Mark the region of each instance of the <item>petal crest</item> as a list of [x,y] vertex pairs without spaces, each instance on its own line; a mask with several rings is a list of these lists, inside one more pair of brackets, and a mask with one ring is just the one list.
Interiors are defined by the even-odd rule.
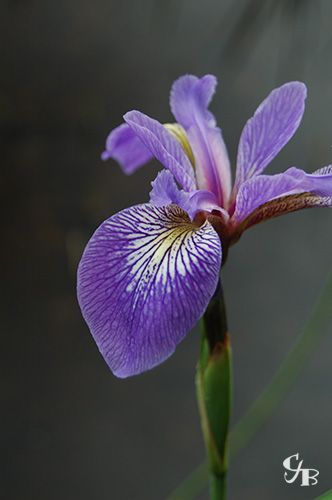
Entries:
[[188,193],[179,189],[171,173],[164,169],[163,171],[159,172],[156,179],[151,183],[153,188],[150,194],[150,202],[156,206],[163,206],[174,203],[187,213],[192,221],[197,213],[201,210],[211,212],[215,210],[220,212],[225,223],[229,220],[228,212],[220,207],[215,196],[212,192],[205,190],[198,190]]
[[125,209],[104,222],[97,230],[87,245],[78,269],[78,298],[84,317],[101,352],[114,374],[122,378],[139,373],[159,364],[171,355],[177,345],[203,314],[217,286],[221,261],[221,244],[216,232],[207,220],[200,228],[192,223],[185,212],[174,205],[159,208],[149,204],[144,204]]
[[169,205],[173,203],[179,206],[183,210],[188,213],[190,212],[190,197],[189,193],[179,189],[175,181],[173,176],[169,170],[163,170],[158,173],[156,179],[151,182],[152,188],[150,195],[150,202],[155,206],[159,207]]

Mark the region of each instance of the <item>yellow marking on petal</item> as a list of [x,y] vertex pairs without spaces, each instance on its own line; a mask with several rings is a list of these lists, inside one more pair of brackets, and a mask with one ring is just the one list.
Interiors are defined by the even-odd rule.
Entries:
[[[161,283],[165,286],[168,280],[173,280],[177,274],[184,276],[193,272],[190,267],[197,262],[197,257],[190,249],[195,249],[195,233],[200,232],[202,228],[191,222],[187,214],[177,207],[171,205],[172,209],[168,212],[168,221],[164,220],[164,226],[155,232],[145,238],[141,238],[136,242],[139,246],[134,253],[127,258],[127,262],[131,267],[130,273],[132,280],[130,284],[127,288],[128,293],[136,290],[133,299],[133,305],[135,305],[140,296],[147,297],[153,289],[150,285],[152,282]],[[211,243],[206,246],[209,251]],[[203,249],[204,245],[201,241],[201,246]],[[205,224],[209,224],[206,220]]]
[[189,159],[193,167],[195,168],[195,162],[193,153],[190,145],[187,138],[186,133],[183,127],[177,123],[168,123],[164,124],[164,126],[169,133],[179,142],[183,150]]

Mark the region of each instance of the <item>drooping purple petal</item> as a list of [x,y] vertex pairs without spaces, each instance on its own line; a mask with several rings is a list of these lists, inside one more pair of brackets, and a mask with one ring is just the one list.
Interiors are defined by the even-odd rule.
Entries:
[[174,82],[171,90],[170,99],[171,110],[177,121],[186,130],[188,139],[194,154],[196,171],[197,186],[201,189],[210,190],[217,198],[218,204],[226,208],[231,190],[231,173],[229,160],[226,147],[222,137],[220,129],[216,127],[216,122],[212,113],[207,109],[214,93],[217,81],[213,75],[206,75],[200,79],[192,75],[185,75]]
[[125,114],[124,119],[134,132],[141,140],[144,144],[163,165],[173,174],[175,178],[184,189],[189,192],[196,189],[195,177],[193,168],[188,158],[177,140],[157,121],[137,111],[132,111]]
[[105,160],[112,158],[116,160],[126,174],[130,174],[151,160],[154,156],[145,146],[142,142],[126,123],[124,123],[112,131],[107,138],[106,143],[106,150],[101,154],[101,158]]
[[237,162],[236,180],[233,195],[233,201],[241,184],[252,177],[260,174],[290,139],[297,129],[301,121],[304,110],[304,104],[307,94],[306,86],[300,82],[289,82],[271,92],[267,98],[260,104],[253,117],[248,120],[242,132],[239,144]]
[[216,232],[207,220],[200,228],[193,224],[182,210],[174,205],[158,208],[148,203],[125,209],[104,222],[93,235],[84,252],[78,271],[78,299],[84,316],[103,356],[116,376],[127,377],[149,369],[165,360],[202,315],[217,286],[221,261],[221,244]]
[[265,220],[290,212],[304,208],[319,206],[332,206],[332,167],[330,166],[318,170],[312,174],[308,174],[301,170],[294,167],[289,169],[284,173],[271,176],[261,175],[250,179],[242,184],[237,195],[235,211],[231,219],[229,228],[232,235],[231,239],[235,242],[245,229]]

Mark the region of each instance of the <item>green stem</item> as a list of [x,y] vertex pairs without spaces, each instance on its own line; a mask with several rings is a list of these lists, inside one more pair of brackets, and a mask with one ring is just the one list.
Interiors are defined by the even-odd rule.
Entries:
[[[234,458],[237,453],[251,440],[285,395],[303,368],[323,334],[331,323],[332,271],[306,325],[291,352],[283,363],[275,376],[259,398],[230,433],[230,459]],[[205,461],[196,468],[187,479],[180,484],[167,500],[193,500],[208,486],[208,463]],[[332,500],[331,491],[320,498]]]
[[211,500],[225,500],[226,498],[226,471],[223,475],[219,475],[211,474],[210,477],[210,495]]
[[197,372],[197,396],[201,419],[201,424],[209,465],[211,500],[226,500],[226,477],[228,465],[228,439],[231,404],[231,353],[225,313],[225,307],[220,283],[204,315],[202,325],[202,336],[200,356]]
[[222,287],[220,281],[219,282],[216,291],[209,304],[203,317],[203,321],[202,330],[205,335],[209,345],[210,352],[212,352],[215,347],[219,342],[224,343],[225,341],[228,330],[226,311]]

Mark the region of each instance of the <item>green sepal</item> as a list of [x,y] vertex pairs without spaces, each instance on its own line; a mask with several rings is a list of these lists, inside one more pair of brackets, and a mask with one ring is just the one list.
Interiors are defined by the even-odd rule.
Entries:
[[213,351],[209,354],[209,348],[203,327],[202,340],[200,358],[198,365],[197,378],[197,396],[201,417],[201,424],[205,442],[209,463],[211,473],[217,476],[223,476],[227,469],[227,445],[231,406],[231,351],[229,339],[229,335],[226,334],[224,342],[219,342],[214,346]]

